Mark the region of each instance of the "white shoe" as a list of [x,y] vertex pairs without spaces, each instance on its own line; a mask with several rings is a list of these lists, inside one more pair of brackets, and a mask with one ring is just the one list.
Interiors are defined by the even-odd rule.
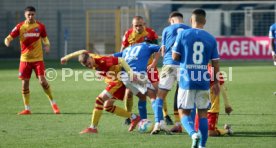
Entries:
[[151,134],[152,135],[158,134],[160,131],[160,123],[156,122],[152,131]]
[[234,130],[233,132],[231,125],[227,124],[225,124],[224,127],[225,130],[227,130],[227,134],[229,135],[233,135],[234,134]]
[[192,138],[192,148],[198,148],[199,146],[199,144],[201,137],[199,133],[194,133],[191,138]]
[[168,129],[164,120],[163,120],[161,121],[160,122],[160,130],[165,132],[165,134],[171,135],[172,134],[170,130],[171,129]]

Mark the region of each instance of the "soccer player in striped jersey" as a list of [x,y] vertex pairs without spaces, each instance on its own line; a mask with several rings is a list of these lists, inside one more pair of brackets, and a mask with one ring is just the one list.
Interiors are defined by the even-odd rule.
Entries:
[[[210,75],[208,74],[208,70],[207,66],[210,60],[214,69],[214,75],[216,76],[219,71],[219,57],[217,49],[217,44],[215,39],[213,36],[203,29],[206,22],[206,12],[202,9],[197,9],[192,12],[191,20],[190,18],[192,28],[183,31],[179,33],[177,37],[172,50],[173,52],[173,60],[180,60],[180,77],[178,94],[177,103],[182,124],[185,129],[191,138],[193,142],[192,143],[192,148],[205,148],[207,142],[208,136],[208,126],[207,111],[210,105],[209,97],[210,81]],[[197,109],[199,117],[199,128],[200,134],[195,131],[193,119],[191,117],[191,111],[195,105]],[[212,88],[215,95],[219,95],[219,85],[218,78],[214,76],[214,84]]]
[[[158,36],[154,30],[150,28],[145,26],[145,22],[142,16],[134,16],[132,20],[132,28],[131,28],[126,31],[122,40],[122,44],[121,51],[122,51],[129,46],[130,46],[137,43],[141,43],[145,41],[146,40],[151,41],[151,43],[157,44],[158,42]],[[158,71],[156,67],[157,63],[157,59],[151,57],[148,62],[148,77],[154,87],[157,88],[159,80],[158,73]],[[125,106],[128,111],[132,111],[133,101],[133,94],[129,91],[127,89],[125,96]],[[130,119],[126,119],[125,124],[129,124]]]
[[26,20],[16,25],[16,26],[11,32],[5,39],[5,45],[9,47],[11,42],[14,38],[19,37],[21,48],[21,54],[19,70],[19,77],[22,81],[22,95],[25,108],[22,112],[18,113],[20,115],[26,115],[31,114],[30,107],[30,96],[29,83],[32,72],[34,70],[39,82],[43,88],[46,95],[50,101],[54,113],[59,114],[60,111],[54,99],[53,100],[52,92],[48,83],[44,76],[45,72],[45,69],[43,60],[43,56],[42,43],[44,44],[44,49],[46,53],[50,53],[50,43],[48,39],[45,27],[41,22],[35,20],[36,10],[33,6],[27,6],[24,13]]
[[[169,21],[171,25],[165,28],[162,33],[162,45],[161,47],[163,59],[163,65],[161,73],[161,75],[159,83],[159,87],[157,95],[158,98],[162,98],[162,100],[165,100],[168,93],[172,88],[175,81],[177,81],[177,74],[179,66],[179,62],[172,59],[172,51],[171,49],[174,43],[178,33],[186,29],[192,28],[182,23],[184,22],[183,21],[183,15],[180,13],[175,11],[171,13],[169,17]],[[182,129],[178,112],[177,106],[175,105],[174,105],[175,125],[171,130],[173,132],[182,132]],[[177,100],[175,96],[174,103],[175,104],[176,104]],[[167,114],[165,113],[163,108],[163,114]],[[162,106],[166,106],[168,105],[164,105]],[[164,115],[165,117],[168,115]]]
[[94,69],[100,72],[100,75],[104,78],[107,85],[104,91],[96,97],[94,108],[92,115],[91,125],[87,128],[80,132],[80,134],[91,133],[89,134],[98,133],[97,127],[99,123],[100,119],[102,115],[102,110],[115,114],[115,115],[131,119],[131,123],[128,130],[131,131],[134,129],[140,120],[140,116],[131,113],[124,109],[114,105],[115,100],[119,100],[123,101],[125,90],[125,86],[122,81],[118,79],[117,75],[121,72],[123,67],[131,75],[132,71],[128,64],[121,58],[110,56],[101,56],[92,54],[85,50],[80,50],[73,53],[67,55],[61,59],[61,64],[65,64],[68,60],[75,57],[79,57],[79,62],[84,66],[90,69]]

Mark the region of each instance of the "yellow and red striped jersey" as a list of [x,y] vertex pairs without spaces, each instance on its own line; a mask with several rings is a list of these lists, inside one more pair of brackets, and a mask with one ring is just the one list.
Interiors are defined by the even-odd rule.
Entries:
[[158,36],[154,30],[150,28],[146,27],[145,27],[144,31],[142,33],[138,33],[132,28],[126,31],[126,33],[124,35],[122,43],[122,47],[127,47],[136,43],[140,43],[145,41],[146,40],[155,41],[153,40],[158,40]]
[[42,41],[41,38],[43,38],[47,37],[46,29],[44,25],[41,23],[37,21],[34,23],[28,23],[24,21],[16,25],[16,26],[11,32],[9,35],[13,38],[15,38],[18,36],[19,36],[21,48],[21,56],[20,61],[27,62],[43,61]]
[[98,73],[105,78],[105,82],[114,81],[118,80],[118,73],[122,71],[122,67],[119,63],[119,61],[117,57],[109,56],[102,56],[94,54],[89,54],[95,61],[95,70],[96,70],[101,73]]

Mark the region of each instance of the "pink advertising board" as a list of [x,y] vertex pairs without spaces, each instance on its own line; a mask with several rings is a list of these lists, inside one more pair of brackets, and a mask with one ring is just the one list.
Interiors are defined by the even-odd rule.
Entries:
[[269,38],[267,37],[216,37],[219,52],[221,60],[237,60],[235,59],[243,60],[252,60],[250,59],[257,60],[262,60],[271,59],[271,52],[269,49]]

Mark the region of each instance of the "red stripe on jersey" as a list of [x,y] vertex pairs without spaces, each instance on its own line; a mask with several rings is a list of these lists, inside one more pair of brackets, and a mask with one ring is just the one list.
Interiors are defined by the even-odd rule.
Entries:
[[[22,40],[21,49],[22,50],[21,53],[25,53],[30,50],[32,50],[35,48],[31,45],[40,39],[40,35],[36,36],[25,37],[25,39],[23,42]],[[38,29],[38,31],[35,31],[39,28],[36,27],[34,28],[33,28],[29,30],[25,33],[24,34],[32,33],[36,33],[40,34]]]
[[16,38],[18,35],[19,37],[20,31],[21,26],[25,23],[23,22],[19,23],[17,26],[16,24],[16,28],[15,26],[11,32],[10,31],[10,36],[14,38]]

